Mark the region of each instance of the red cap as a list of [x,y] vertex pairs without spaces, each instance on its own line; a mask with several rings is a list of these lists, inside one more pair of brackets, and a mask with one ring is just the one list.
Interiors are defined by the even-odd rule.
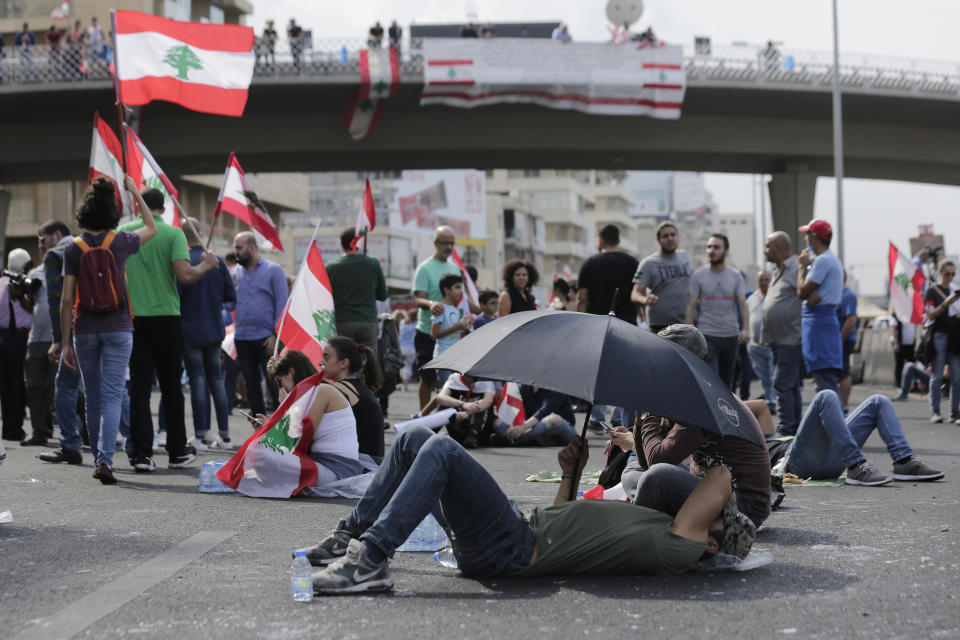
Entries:
[[832,227],[826,220],[813,220],[807,225],[799,227],[798,230],[802,232],[808,232],[813,234],[823,241],[828,242],[832,237]]

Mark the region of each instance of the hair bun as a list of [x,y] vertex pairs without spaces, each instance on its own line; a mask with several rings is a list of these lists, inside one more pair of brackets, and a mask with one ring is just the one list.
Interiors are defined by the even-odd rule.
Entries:
[[104,177],[101,177],[94,180],[92,186],[95,197],[100,198],[115,198],[117,194],[116,188],[114,182]]

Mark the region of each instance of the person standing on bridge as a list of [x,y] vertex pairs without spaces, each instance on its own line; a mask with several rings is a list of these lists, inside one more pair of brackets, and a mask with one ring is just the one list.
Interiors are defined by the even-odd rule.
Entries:
[[678,249],[678,229],[673,221],[664,221],[657,227],[656,236],[660,251],[650,255],[641,262],[633,279],[634,284],[631,299],[635,304],[649,306],[647,319],[651,331],[656,333],[672,324],[683,324],[688,297],[689,282],[694,270],[691,259],[686,251]]
[[839,394],[838,377],[842,370],[843,347],[837,310],[842,298],[844,271],[838,259],[829,249],[832,238],[832,226],[824,220],[815,220],[797,230],[805,233],[807,247],[798,258],[799,266],[797,285],[798,297],[804,301],[801,316],[802,348],[807,371],[815,378],[817,391],[828,389]]
[[773,358],[773,387],[776,393],[778,419],[777,434],[782,435],[795,435],[802,415],[802,404],[801,391],[803,375],[803,358],[801,344],[801,302],[797,294],[798,257],[793,254],[791,239],[784,231],[776,231],[767,238],[764,251],[766,259],[776,266],[771,283],[764,298],[762,311],[761,342],[770,347]]

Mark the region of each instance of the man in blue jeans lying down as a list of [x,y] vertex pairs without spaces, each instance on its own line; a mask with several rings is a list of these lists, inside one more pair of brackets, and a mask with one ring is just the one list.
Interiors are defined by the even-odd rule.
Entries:
[[553,506],[533,509],[526,517],[508,500],[490,474],[455,441],[419,426],[410,426],[397,438],[366,492],[351,513],[324,541],[306,551],[312,565],[327,567],[313,575],[315,593],[342,594],[392,590],[394,584],[388,572],[389,559],[428,513],[439,515],[449,535],[460,570],[468,577],[527,576],[566,574],[679,574],[693,567],[702,556],[720,551],[746,557],[753,540],[756,528],[731,505],[731,475],[724,467],[710,470],[674,517],[651,509],[614,501],[567,501],[571,487],[577,485],[589,451],[579,436],[557,454],[563,477]]

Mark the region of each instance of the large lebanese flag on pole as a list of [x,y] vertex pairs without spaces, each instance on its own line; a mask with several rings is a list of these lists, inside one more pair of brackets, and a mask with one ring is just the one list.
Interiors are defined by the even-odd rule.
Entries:
[[915,325],[923,322],[924,309],[923,290],[925,279],[922,271],[905,255],[900,253],[894,244],[890,241],[888,255],[890,296],[896,314],[902,323],[908,320]]
[[276,332],[279,341],[283,343],[284,347],[304,352],[315,363],[321,363],[323,359],[323,346],[328,338],[336,334],[332,288],[319,250],[314,239],[311,244],[306,257],[301,264],[300,270],[288,300],[287,305],[276,326]]
[[358,218],[355,227],[355,234],[350,247],[355,251],[361,237],[366,235],[375,228],[376,224],[375,204],[369,179],[368,177],[365,182],[365,189],[362,201],[362,206],[358,213]]
[[104,177],[114,182],[117,189],[118,199],[122,210],[127,214],[133,214],[133,206],[124,187],[124,174],[121,162],[122,154],[121,143],[112,129],[100,116],[98,112],[95,112],[88,177],[88,186],[98,177]]
[[143,142],[130,127],[124,124],[124,130],[127,137],[127,172],[137,183],[141,189],[150,188],[156,188],[164,194],[164,211],[162,215],[164,222],[175,227],[182,228],[180,217],[177,213],[173,199],[179,197],[178,191],[164,173]]
[[233,152],[231,152],[214,214],[215,219],[225,212],[235,216],[246,223],[270,242],[273,249],[283,251],[283,247],[276,228],[272,220],[267,213],[262,202],[256,194],[246,177],[244,172]]
[[318,373],[300,382],[284,400],[267,422],[250,437],[237,452],[216,474],[224,484],[240,492],[253,497],[267,497],[286,498],[297,494],[303,489],[316,484],[318,476],[316,463],[309,456],[315,428],[308,413],[323,379],[323,373]]
[[155,100],[165,100],[195,111],[232,116],[242,116],[253,74],[255,58],[253,53],[254,33],[252,28],[235,25],[220,25],[174,21],[135,11],[112,11],[118,102],[128,105],[143,105]]

